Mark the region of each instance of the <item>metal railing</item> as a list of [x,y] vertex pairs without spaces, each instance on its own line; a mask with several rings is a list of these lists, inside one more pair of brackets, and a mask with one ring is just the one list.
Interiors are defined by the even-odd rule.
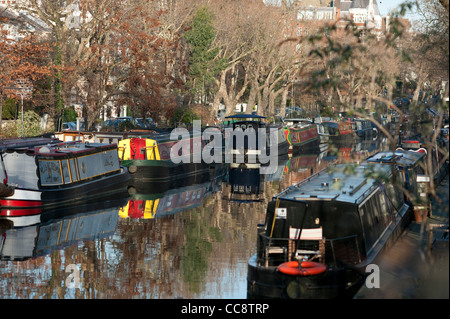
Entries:
[[361,250],[357,235],[331,239],[315,240],[293,240],[286,238],[273,238],[259,232],[257,242],[257,263],[261,266],[276,266],[284,262],[290,261],[297,257],[304,258],[311,260],[316,260],[321,263],[337,265],[339,264],[354,265],[361,262],[364,254]]

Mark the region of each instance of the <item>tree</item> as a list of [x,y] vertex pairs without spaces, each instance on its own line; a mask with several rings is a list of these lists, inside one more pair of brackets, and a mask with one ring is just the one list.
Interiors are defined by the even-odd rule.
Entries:
[[217,59],[223,63],[223,67],[220,73],[216,78],[216,89],[213,104],[213,113],[217,114],[219,104],[223,101],[226,107],[227,114],[233,112],[236,104],[248,100],[248,108],[253,108],[258,102],[258,109],[265,113],[274,113],[274,100],[282,92],[286,92],[289,87],[288,73],[293,71],[293,54],[286,54],[287,50],[283,47],[280,48],[280,43],[284,38],[283,27],[285,17],[279,14],[276,9],[267,6],[261,1],[212,1],[209,6],[214,12],[216,18],[214,24],[217,31],[214,47],[220,47]]
[[133,58],[129,62],[128,76],[123,87],[124,94],[119,95],[118,102],[128,105],[132,108],[134,115],[142,117],[151,117],[157,121],[165,120],[173,116],[176,107],[182,103],[181,99],[186,85],[186,70],[187,49],[182,37],[188,19],[194,9],[189,0],[186,1],[167,1],[162,8],[158,8],[159,3],[147,4],[138,10],[140,16],[130,21],[130,34],[135,34],[128,43],[127,49]]
[[[53,38],[55,42],[55,63],[61,65],[61,72],[55,78],[54,88],[66,99],[74,92],[78,92],[77,97],[84,106],[84,113],[88,120],[88,128],[94,121],[102,108],[117,102],[119,96],[129,93],[125,89],[125,83],[129,78],[134,66],[139,64],[137,60],[143,56],[152,44],[145,39],[140,43],[140,36],[147,35],[141,28],[143,21],[154,20],[153,13],[158,12],[158,1],[147,0],[121,1],[109,0],[45,1],[31,0],[28,6],[20,8],[41,19],[52,31]],[[58,103],[55,109],[55,115],[59,115],[61,111]],[[148,15],[151,9],[152,15]]]
[[185,32],[184,37],[190,49],[189,62],[189,73],[191,80],[188,84],[191,88],[191,92],[195,95],[204,98],[208,90],[214,82],[214,79],[223,68],[223,64],[221,59],[216,59],[218,55],[220,48],[213,45],[216,36],[216,32],[213,23],[214,15],[204,6],[198,9],[193,19],[191,28]]
[[[433,45],[433,37],[421,36],[422,41],[411,41],[412,35],[406,31],[405,25],[400,17],[411,8],[410,4],[405,4],[400,7],[398,14],[392,17],[390,32],[380,39],[371,34],[368,30],[360,30],[349,24],[342,35],[334,34],[338,29],[333,28],[325,33],[323,29],[310,37],[315,47],[310,51],[317,61],[311,69],[310,88],[324,95],[331,94],[330,102],[334,102],[339,98],[346,110],[352,110],[354,115],[371,120],[388,139],[390,148],[393,152],[398,146],[399,136],[420,137],[429,154],[434,154],[427,157],[427,162],[422,168],[426,175],[430,177],[430,186],[427,190],[428,194],[439,200],[434,192],[435,188],[433,177],[436,172],[436,161],[441,164],[447,160],[449,156],[448,151],[441,148],[436,140],[445,112],[448,112],[448,106],[444,106],[442,102],[435,105],[439,115],[430,120],[426,115],[425,108],[430,106],[414,100],[406,109],[398,109],[391,100],[395,97],[390,93],[385,95],[386,90],[391,91],[398,79],[405,81],[407,76],[415,73],[417,86],[409,94],[416,93],[420,90],[421,84],[434,77],[439,81],[448,80],[448,72],[433,74],[433,70],[427,62],[427,58],[422,56],[420,51],[440,49]],[[384,103],[385,107],[381,111],[391,108],[400,115],[401,121],[390,130],[379,123],[373,114],[378,103]],[[400,188],[415,205],[418,199],[413,197],[399,182],[396,187]],[[406,114],[421,115],[412,119],[408,123],[403,123],[403,119]],[[441,64],[448,65],[448,55],[438,56]],[[448,18],[440,27],[441,30],[448,30]],[[448,36],[442,39],[434,38],[438,41],[448,41]]]
[[[8,37],[7,31],[3,29],[3,24],[0,24],[0,64],[2,68],[2,72],[0,72],[0,128],[2,123],[2,113],[3,103],[6,97],[12,98],[18,101],[25,90],[32,91],[36,83],[40,80],[52,75],[57,68],[50,62],[50,55],[52,51],[50,45],[38,39],[36,35],[25,35],[23,39],[19,40],[14,40]],[[27,83],[27,86],[20,86],[18,82]],[[3,23],[7,22],[3,19]]]

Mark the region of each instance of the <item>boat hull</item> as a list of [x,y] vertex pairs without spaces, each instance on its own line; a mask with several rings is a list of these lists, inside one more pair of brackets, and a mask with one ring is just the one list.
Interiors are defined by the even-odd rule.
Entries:
[[247,292],[248,299],[269,298],[294,299],[323,299],[352,298],[364,283],[365,276],[359,272],[352,269],[343,267],[336,269],[329,270],[322,274],[311,276],[299,276],[289,275],[279,272],[275,266],[264,267],[257,265],[257,258],[255,253],[250,259],[248,263]]
[[196,163],[175,163],[171,161],[155,160],[122,160],[122,165],[128,168],[132,179],[141,182],[167,182],[174,179],[178,179],[187,178],[194,175],[209,171],[216,164]]
[[[277,195],[268,203],[265,223],[258,225],[257,253],[248,261],[248,298],[255,298],[331,299],[338,298],[351,298],[365,282],[365,278],[371,272],[368,266],[377,263],[378,257],[398,239],[411,220],[411,210],[404,200],[404,194],[391,184],[380,184],[379,180],[366,177],[366,173],[376,171],[379,176],[391,176],[392,172],[387,165],[362,163],[350,176],[345,170],[347,165],[337,165],[331,173],[325,169],[290,187]],[[302,269],[297,268],[296,259],[307,263]],[[339,181],[339,188],[332,187]]]
[[27,216],[40,213],[42,209],[69,206],[74,204],[78,204],[116,196],[127,192],[128,183],[130,178],[126,168],[121,168],[120,172],[107,176],[103,176],[99,178],[77,184],[52,188],[41,188],[36,190],[16,188],[13,195],[5,198],[0,198],[0,205],[2,209],[0,212],[0,216]]

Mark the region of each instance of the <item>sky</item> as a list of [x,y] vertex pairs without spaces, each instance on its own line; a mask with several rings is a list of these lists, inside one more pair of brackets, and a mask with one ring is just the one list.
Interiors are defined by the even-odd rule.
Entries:
[[[380,11],[381,16],[384,17],[390,12],[395,11],[393,10],[398,9],[399,5],[405,2],[407,2],[407,0],[377,0],[378,7]],[[413,15],[414,14],[410,13],[405,17],[412,17]]]
[[388,13],[397,8],[400,4],[404,2],[404,0],[377,0],[377,1],[381,16],[386,16],[387,14]]

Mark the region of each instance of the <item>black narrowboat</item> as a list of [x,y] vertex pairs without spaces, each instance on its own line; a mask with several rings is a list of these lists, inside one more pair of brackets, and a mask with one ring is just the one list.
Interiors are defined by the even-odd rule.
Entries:
[[447,174],[447,164],[444,163],[443,167],[438,167],[439,163],[436,162],[434,154],[431,154],[432,167],[425,169],[428,161],[427,156],[431,156],[425,148],[421,147],[418,141],[407,140],[402,143],[402,147],[408,147],[405,149],[401,148],[397,148],[394,152],[390,151],[379,152],[365,159],[367,163],[380,163],[386,165],[395,165],[399,172],[398,181],[405,190],[405,199],[414,212],[415,222],[422,222],[425,217],[431,213],[431,203],[428,197],[431,180],[434,179],[438,184],[440,181],[439,175]]
[[84,143],[79,141],[65,142],[52,138],[29,138],[27,139],[13,139],[0,141],[0,175],[4,184],[14,189],[12,193],[0,197],[1,216],[15,217],[39,213],[42,208],[58,207],[102,199],[110,196],[114,197],[127,191],[129,176],[127,169],[120,166],[116,144]]
[[225,133],[225,162],[231,164],[231,167],[238,167],[243,163],[247,164],[247,168],[259,168],[261,164],[263,165],[267,163],[269,157],[280,156],[288,154],[290,145],[286,137],[284,128],[282,123],[275,124],[271,124],[264,121],[265,117],[252,114],[237,114],[226,117],[229,123],[224,129]]
[[356,132],[357,136],[362,138],[371,137],[377,133],[377,129],[375,128],[370,120],[358,118],[359,119],[354,119],[352,122],[352,127],[354,124],[354,131]]
[[367,266],[374,262],[383,249],[395,241],[410,221],[410,208],[405,202],[401,191],[387,181],[392,177],[392,168],[385,165],[364,163],[358,166],[344,165],[329,166],[301,182],[290,187],[274,197],[267,207],[265,223],[258,226],[257,252],[248,261],[248,298],[286,298],[299,299],[352,298],[365,282]]

